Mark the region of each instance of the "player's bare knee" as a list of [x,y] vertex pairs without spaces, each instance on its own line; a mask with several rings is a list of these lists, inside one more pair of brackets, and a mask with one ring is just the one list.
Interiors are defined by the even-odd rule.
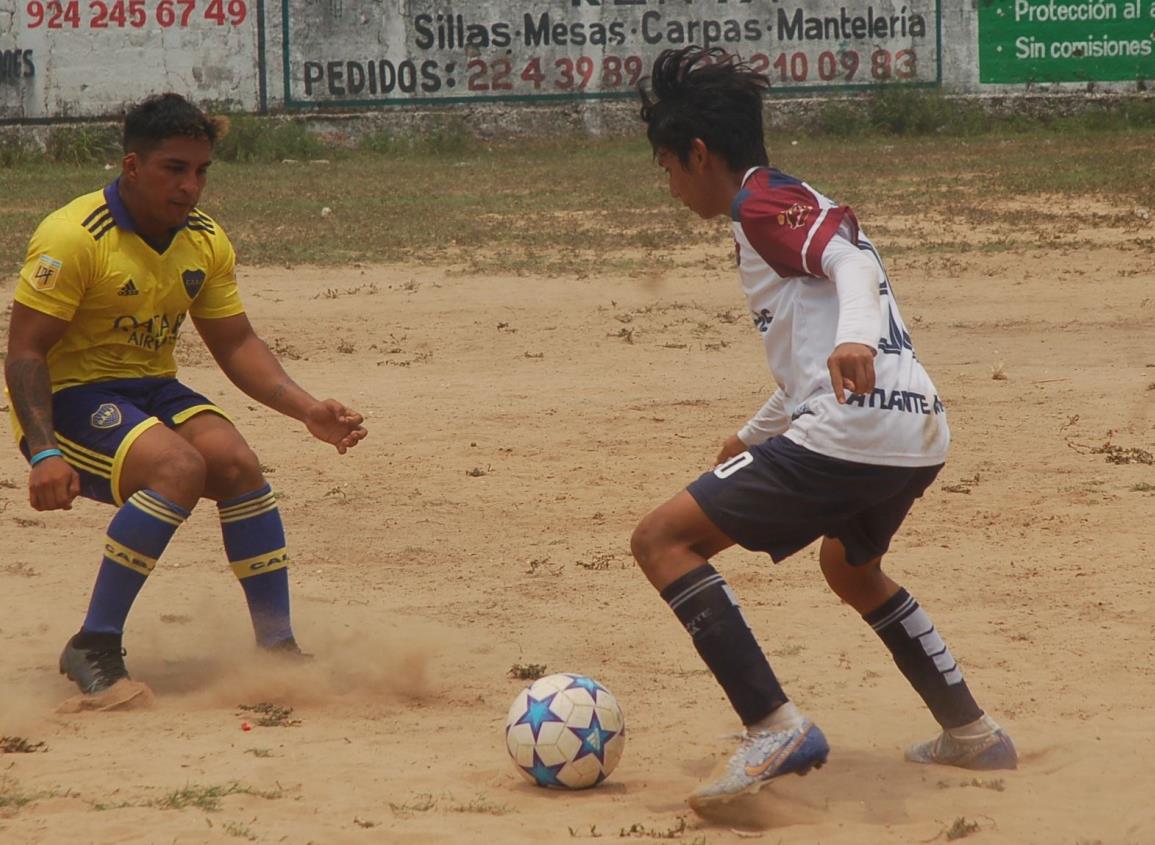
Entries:
[[157,455],[151,473],[150,488],[165,496],[189,507],[199,499],[204,491],[207,473],[206,461],[196,450],[189,447],[167,449]]
[[655,512],[651,512],[639,522],[631,536],[631,550],[636,561],[643,571],[647,571],[655,565],[663,549],[670,545],[669,539],[663,525],[664,521]]
[[878,603],[878,596],[886,593],[889,579],[882,571],[877,560],[856,567],[844,562],[841,566],[828,568],[824,566],[823,571],[829,586],[840,599],[853,607],[871,609]]
[[205,485],[212,493],[219,494],[218,498],[236,496],[256,489],[264,482],[259,460],[253,451],[243,442],[221,454],[214,454],[208,462],[208,477]]
[[844,602],[854,605],[856,599],[862,590],[862,585],[849,578],[844,577],[838,578],[833,578],[827,575],[827,584],[835,595]]

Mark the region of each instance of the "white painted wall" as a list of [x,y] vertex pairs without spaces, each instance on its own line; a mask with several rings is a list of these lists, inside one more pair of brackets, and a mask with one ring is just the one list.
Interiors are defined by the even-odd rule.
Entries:
[[[152,93],[174,89],[218,109],[306,111],[334,107],[367,110],[398,105],[499,101],[604,100],[628,95],[661,48],[708,42],[739,53],[767,71],[782,95],[842,93],[901,80],[955,92],[995,94],[1097,88],[1135,91],[1137,78],[1155,79],[1155,55],[1126,60],[1085,57],[1043,61],[1033,80],[999,84],[1006,75],[982,81],[979,39],[1002,39],[987,49],[988,78],[1000,45],[1014,52],[1016,39],[1082,39],[1099,44],[1155,43],[1155,0],[678,0],[219,0],[0,0],[0,122],[22,122],[117,115],[125,104]],[[1053,84],[1049,78],[1073,75],[1079,80]]]
[[0,0],[0,119],[35,119],[102,116],[120,113],[123,105],[150,94],[174,89],[197,99],[236,109],[257,109],[258,67],[256,12],[249,0],[226,0],[215,4],[206,0]]

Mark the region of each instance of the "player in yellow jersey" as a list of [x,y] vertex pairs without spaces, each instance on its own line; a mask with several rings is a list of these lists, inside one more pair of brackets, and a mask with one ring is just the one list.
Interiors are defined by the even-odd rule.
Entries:
[[176,93],[150,97],[128,111],[124,126],[124,155],[120,177],[102,190],[80,197],[48,216],[34,233],[15,293],[5,370],[18,446],[30,463],[29,501],[36,510],[68,509],[78,494],[117,506],[104,540],[103,556],[84,623],[63,649],[59,669],[86,694],[100,693],[127,676],[121,639],[131,605],[172,536],[202,497],[217,501],[226,554],[244,590],[259,646],[274,651],[300,654],[291,626],[285,537],[275,499],[262,474],[258,458],[221,409],[177,380],[173,351],[187,315],[224,373],[247,395],[304,424],[315,437],[344,453],[366,435],[361,415],[332,399],[318,400],[293,382],[253,329],[243,309],[235,279],[235,252],[220,226],[197,208],[221,126]]

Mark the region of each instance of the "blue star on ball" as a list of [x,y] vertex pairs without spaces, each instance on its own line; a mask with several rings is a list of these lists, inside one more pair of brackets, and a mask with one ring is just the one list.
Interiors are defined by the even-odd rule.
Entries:
[[545,764],[535,750],[533,754],[533,766],[521,766],[532,778],[537,785],[543,787],[560,787],[564,786],[558,779],[558,773],[564,767],[565,763],[552,766]]
[[583,676],[571,676],[572,681],[566,689],[578,688],[582,688],[589,692],[590,696],[596,700],[596,693],[606,689],[591,678]]
[[594,755],[603,766],[605,762],[605,745],[619,732],[604,729],[601,725],[597,712],[595,710],[589,728],[568,727],[581,741],[581,747],[575,757],[575,761],[589,755]]
[[529,724],[535,743],[538,739],[542,724],[549,722],[563,722],[564,720],[552,712],[550,706],[557,693],[553,693],[541,699],[536,699],[531,695],[527,695],[526,710],[514,724]]

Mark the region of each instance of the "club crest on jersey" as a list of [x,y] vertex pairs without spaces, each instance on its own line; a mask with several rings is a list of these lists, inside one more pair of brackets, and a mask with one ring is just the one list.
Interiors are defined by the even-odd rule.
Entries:
[[123,420],[122,414],[118,406],[112,403],[102,403],[91,416],[90,421],[93,428],[100,429],[111,429],[115,428],[121,424]]
[[51,290],[55,287],[59,273],[62,268],[62,262],[47,255],[41,255],[32,276],[33,286],[39,291],[46,291]]
[[191,300],[196,298],[205,281],[206,276],[204,271],[199,270],[187,270],[182,273],[182,281],[187,294]]
[[799,203],[795,203],[785,211],[778,214],[776,219],[780,225],[786,225],[793,229],[797,229],[804,226],[810,214],[815,209],[811,206]]

